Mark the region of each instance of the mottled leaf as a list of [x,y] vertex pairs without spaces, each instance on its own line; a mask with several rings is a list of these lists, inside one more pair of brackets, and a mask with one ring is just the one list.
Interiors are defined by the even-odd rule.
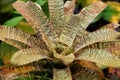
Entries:
[[44,27],[47,21],[47,18],[45,14],[43,12],[40,6],[30,1],[26,2],[26,3],[22,1],[15,1],[17,2],[13,3],[13,7],[20,12],[23,17],[24,15],[24,17],[28,22],[34,30],[35,32],[41,29],[42,27],[43,29],[43,25]]
[[103,28],[115,29],[119,27],[120,25],[120,24],[116,23],[110,23],[102,27]]
[[[90,33],[90,32],[85,31],[83,28],[79,28],[79,32],[78,30],[79,34],[78,32],[77,34],[74,41],[72,46],[74,47],[80,43],[82,38],[82,36],[84,36]],[[120,26],[118,25],[120,24],[115,23],[111,23],[109,24],[108,24],[102,27],[103,28],[115,29]]]
[[104,28],[106,29],[100,29],[94,32],[90,33],[87,35],[83,36],[80,42],[81,43],[76,44],[75,49],[76,51],[74,52],[76,52],[81,49],[92,44],[99,42],[113,41],[118,41],[120,36],[120,33],[115,31],[115,30]]
[[99,14],[105,9],[106,5],[104,2],[100,1],[96,1],[94,2],[90,5],[86,7],[79,13],[81,21],[79,25],[81,27],[85,28],[86,29],[89,24],[93,21],[98,14]]
[[18,65],[18,66],[27,64],[38,60],[48,58],[48,52],[47,51],[36,48],[30,48],[26,49],[23,49],[15,53],[12,57],[10,61],[12,64]]
[[116,55],[120,57],[120,42],[118,41],[114,42],[108,43],[107,44],[105,48],[105,50],[109,51],[111,53]]
[[22,66],[18,67],[10,65],[3,65],[5,66],[1,66],[0,69],[0,78],[2,78],[2,80],[12,80],[20,77],[24,77],[26,75],[22,76],[23,74],[24,73],[32,71],[36,70],[35,69],[34,67],[30,65]]
[[120,56],[120,50],[119,52],[120,48],[120,41],[112,41],[108,42],[99,42],[95,44],[88,46],[85,48],[98,49],[100,50],[103,49],[111,53],[112,54],[116,54],[114,55]]
[[37,46],[37,45],[39,41],[37,41],[35,37],[34,37],[29,34],[17,29],[18,28],[14,28],[5,26],[0,26],[0,33],[1,31],[0,37],[2,38],[6,38],[15,40],[26,44],[30,46]]
[[92,70],[96,72],[97,72],[97,73],[99,76],[99,78],[104,79],[105,77],[102,71],[96,64],[86,60],[81,60],[80,59],[79,64]]
[[87,67],[83,66],[76,62],[77,63],[75,63],[71,66],[71,70],[73,78],[73,80],[102,80],[98,73],[95,71]]
[[85,29],[81,27],[78,26],[80,20],[79,15],[74,15],[72,16],[71,17],[69,21],[68,21],[66,26],[65,27],[63,26],[62,34],[60,36],[59,41],[65,44],[70,47],[71,47],[74,40],[76,36],[77,32],[81,33],[85,32]]
[[53,68],[53,80],[59,80],[57,79],[62,80],[72,80],[71,72],[69,67],[68,67],[64,69],[57,69]]
[[56,47],[54,43],[54,42],[51,41],[47,35],[41,33],[42,37],[42,38],[46,44],[48,49],[49,49],[50,52],[52,52],[55,48]]
[[64,11],[63,0],[48,0],[49,9],[50,17],[50,26],[51,26],[53,30],[53,34],[56,34],[54,35],[59,36],[60,32],[61,34],[61,29],[64,25]]
[[102,50],[96,49],[88,49],[90,48],[84,50],[78,51],[80,52],[76,54],[76,59],[79,59],[77,60],[82,59],[80,60],[84,59],[82,60],[87,60],[92,62],[99,63],[99,64],[113,67],[120,67],[120,61],[119,57],[113,54],[109,54],[111,53],[105,50],[104,50],[100,49]]

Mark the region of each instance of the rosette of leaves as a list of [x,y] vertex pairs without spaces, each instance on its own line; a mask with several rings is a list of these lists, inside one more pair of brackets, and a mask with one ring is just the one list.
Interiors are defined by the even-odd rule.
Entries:
[[4,26],[0,25],[0,39],[5,42],[18,48],[19,50],[12,57],[10,61],[13,65],[19,66],[23,66],[44,59],[51,61],[53,64],[52,68],[53,72],[53,80],[101,80],[105,79],[105,78],[101,70],[96,64],[97,64],[114,67],[120,67],[120,61],[119,57],[120,51],[119,53],[120,47],[120,33],[114,30],[116,28],[120,25],[119,24],[113,23],[108,24],[97,30],[93,32],[90,32],[86,31],[87,26],[93,21],[95,17],[103,11],[106,6],[106,4],[105,3],[101,1],[97,1],[86,7],[82,10],[81,10],[79,14],[73,14],[74,10],[75,4],[74,5],[75,0],[71,1],[67,1],[64,6],[63,0],[49,0],[48,3],[50,15],[48,19],[46,16],[39,5],[33,2],[29,1],[25,2],[21,1],[17,1],[13,3],[13,7],[23,16],[35,32],[35,36],[22,31],[16,28]]

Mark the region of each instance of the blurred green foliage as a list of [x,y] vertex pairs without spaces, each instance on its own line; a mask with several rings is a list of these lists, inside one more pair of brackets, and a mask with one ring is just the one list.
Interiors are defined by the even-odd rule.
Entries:
[[24,19],[22,16],[16,16],[18,17],[13,17],[13,18],[5,22],[4,25],[9,26],[14,26],[14,27],[18,25],[20,22],[21,21]]
[[19,49],[16,48],[6,43],[2,42],[0,46],[0,50],[1,58],[4,64],[9,64],[9,61],[11,57],[15,52],[19,50]]
[[13,8],[11,4],[15,1],[17,0],[0,0],[0,6],[1,8],[0,12],[2,13],[9,12],[13,10]]

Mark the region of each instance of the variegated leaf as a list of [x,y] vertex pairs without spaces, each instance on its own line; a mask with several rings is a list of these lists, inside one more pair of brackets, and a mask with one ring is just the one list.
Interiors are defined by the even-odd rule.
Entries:
[[100,1],[96,1],[94,2],[90,5],[89,6],[84,8],[79,14],[81,19],[81,21],[79,25],[81,27],[85,28],[86,29],[89,24],[93,21],[95,17],[99,14],[105,9],[106,5],[104,2]]
[[68,21],[66,26],[64,27],[63,28],[62,33],[60,37],[59,41],[71,47],[72,44],[76,36],[76,34],[80,35],[80,36],[84,34],[84,33],[88,33],[87,32],[84,28],[79,26],[78,24],[80,23],[80,19],[78,14],[74,15],[72,15],[69,21]]
[[115,31],[115,30],[104,28],[106,29],[101,29],[94,32],[90,33],[87,35],[83,36],[80,42],[81,43],[76,44],[75,49],[76,50],[75,53],[81,49],[92,44],[99,42],[113,41],[119,41],[120,33]]
[[95,71],[87,67],[83,66],[78,63],[74,63],[71,67],[72,77],[73,75],[73,80],[104,80],[100,77],[102,76],[98,76],[100,75]]
[[56,34],[54,35],[59,36],[60,32],[61,34],[61,29],[64,25],[64,11],[63,0],[48,0],[49,9],[50,17],[50,26],[51,26],[53,30],[53,34]]
[[[0,35],[1,39],[6,38],[18,41],[26,44],[32,47],[35,47],[41,45],[40,43],[42,42],[38,40],[34,37],[29,34],[22,31],[16,28],[14,28],[6,26],[0,26],[1,35],[0,33]],[[43,45],[43,44],[42,43],[42,45]]]
[[80,60],[79,63],[81,65],[84,67],[88,68],[96,72],[97,72],[97,73],[102,80],[105,78],[105,77],[102,71],[96,64],[86,60]]
[[120,42],[112,42],[110,45],[109,43],[105,49],[111,53],[116,55],[120,57]]
[[29,48],[27,49],[23,49],[15,53],[12,57],[10,61],[12,64],[18,65],[18,66],[27,64],[38,60],[48,58],[49,57],[49,53],[47,51],[36,48]]
[[52,39],[48,39],[50,38],[46,35],[41,33],[42,37],[42,38],[46,44],[48,49],[49,49],[50,52],[52,52],[55,48],[56,47],[55,43],[50,40]]
[[[2,78],[2,80],[12,80],[16,79],[20,77],[25,77],[25,73],[23,76],[23,73],[30,72],[30,71],[34,71],[35,69],[33,66],[29,65],[22,66],[18,67],[10,65],[3,65],[5,66],[1,66],[0,69],[0,78]],[[26,74],[26,76],[27,76],[27,75]]]
[[34,30],[36,32],[42,28],[44,28],[47,22],[47,18],[45,14],[43,12],[40,6],[37,4],[30,1],[26,2],[26,3],[23,1],[15,1],[17,2],[13,3],[13,7],[20,12],[23,17],[24,15],[24,17],[28,22]]
[[53,68],[53,80],[72,80],[71,72],[69,67],[68,67],[64,69],[57,69]]
[[78,59],[83,60],[81,59],[86,60],[97,63],[108,66],[115,67],[120,67],[120,61],[119,57],[113,54],[109,54],[111,53],[107,51],[103,49],[104,50],[100,49],[102,50],[96,49],[88,49],[90,48],[86,49],[84,51],[84,49],[80,51],[76,54],[76,59],[78,60],[80,60]]
[[[85,7],[87,8],[82,10],[80,14],[76,16],[72,16],[70,20],[69,21],[67,27],[66,25],[64,29],[63,27],[63,31],[60,37],[60,42],[62,42],[68,45],[69,46],[71,46],[73,42],[74,38],[75,40],[76,32],[78,35],[82,35],[81,32],[82,34],[85,30],[82,28],[87,28],[87,27],[98,14],[107,6],[103,3],[104,2],[98,1],[94,3],[87,7]],[[97,7],[96,6],[100,8],[96,10],[93,10]]]
[[[74,47],[80,43],[81,41],[82,36],[89,34],[90,32],[85,31],[83,28],[79,28],[80,29],[78,34],[77,32],[77,34],[74,41],[72,46]],[[120,24],[115,23],[112,23],[108,24],[102,27],[104,29],[105,28],[114,29],[120,26],[118,25]]]
[[101,28],[106,28],[115,29],[120,26],[120,24],[116,23],[110,23],[106,25]]
[[95,49],[99,49],[99,50],[103,49],[110,52],[112,54],[116,54],[114,55],[120,56],[120,50],[119,52],[120,48],[120,41],[112,41],[108,42],[99,42],[95,44],[93,44],[89,46],[85,47],[88,48]]

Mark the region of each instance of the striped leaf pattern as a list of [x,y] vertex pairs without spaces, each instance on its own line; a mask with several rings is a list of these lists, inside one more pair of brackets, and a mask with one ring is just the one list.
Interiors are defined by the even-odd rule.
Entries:
[[44,27],[47,22],[47,18],[43,12],[40,6],[39,5],[34,3],[30,1],[26,2],[26,3],[22,1],[16,1],[13,5],[14,8],[20,12],[23,17],[24,15],[24,17],[28,22],[34,30],[35,32]]
[[[20,50],[13,55],[11,59],[11,63],[12,63],[19,66],[22,65],[24,65],[38,60],[48,58],[49,56],[48,52],[44,50],[42,50],[38,48],[27,48],[29,49],[24,49]],[[22,61],[21,62],[21,60],[22,60]]]
[[[75,53],[76,52],[85,47],[98,42],[112,41],[119,41],[119,39],[120,33],[115,31],[111,29],[108,29],[104,28],[106,29],[101,29],[94,32],[87,34],[89,35],[82,36],[82,38],[80,42],[81,43],[76,44],[75,51],[76,49]],[[99,35],[99,36],[98,37],[98,35]]]
[[120,60],[118,56],[111,54],[107,51],[106,50],[92,49],[88,49],[90,48],[83,50],[81,50],[77,55],[76,53],[76,57],[77,61],[79,59],[83,60],[81,59],[86,60],[97,63],[108,66],[115,67],[119,67],[120,66],[119,62],[120,64]]
[[[105,9],[106,5],[106,4],[101,1],[96,1],[94,2],[90,5],[89,6],[84,8],[79,14],[81,19],[80,26],[81,27],[85,28],[86,29],[90,23],[94,20],[95,17]],[[98,7],[99,7],[99,8],[98,9]]]

